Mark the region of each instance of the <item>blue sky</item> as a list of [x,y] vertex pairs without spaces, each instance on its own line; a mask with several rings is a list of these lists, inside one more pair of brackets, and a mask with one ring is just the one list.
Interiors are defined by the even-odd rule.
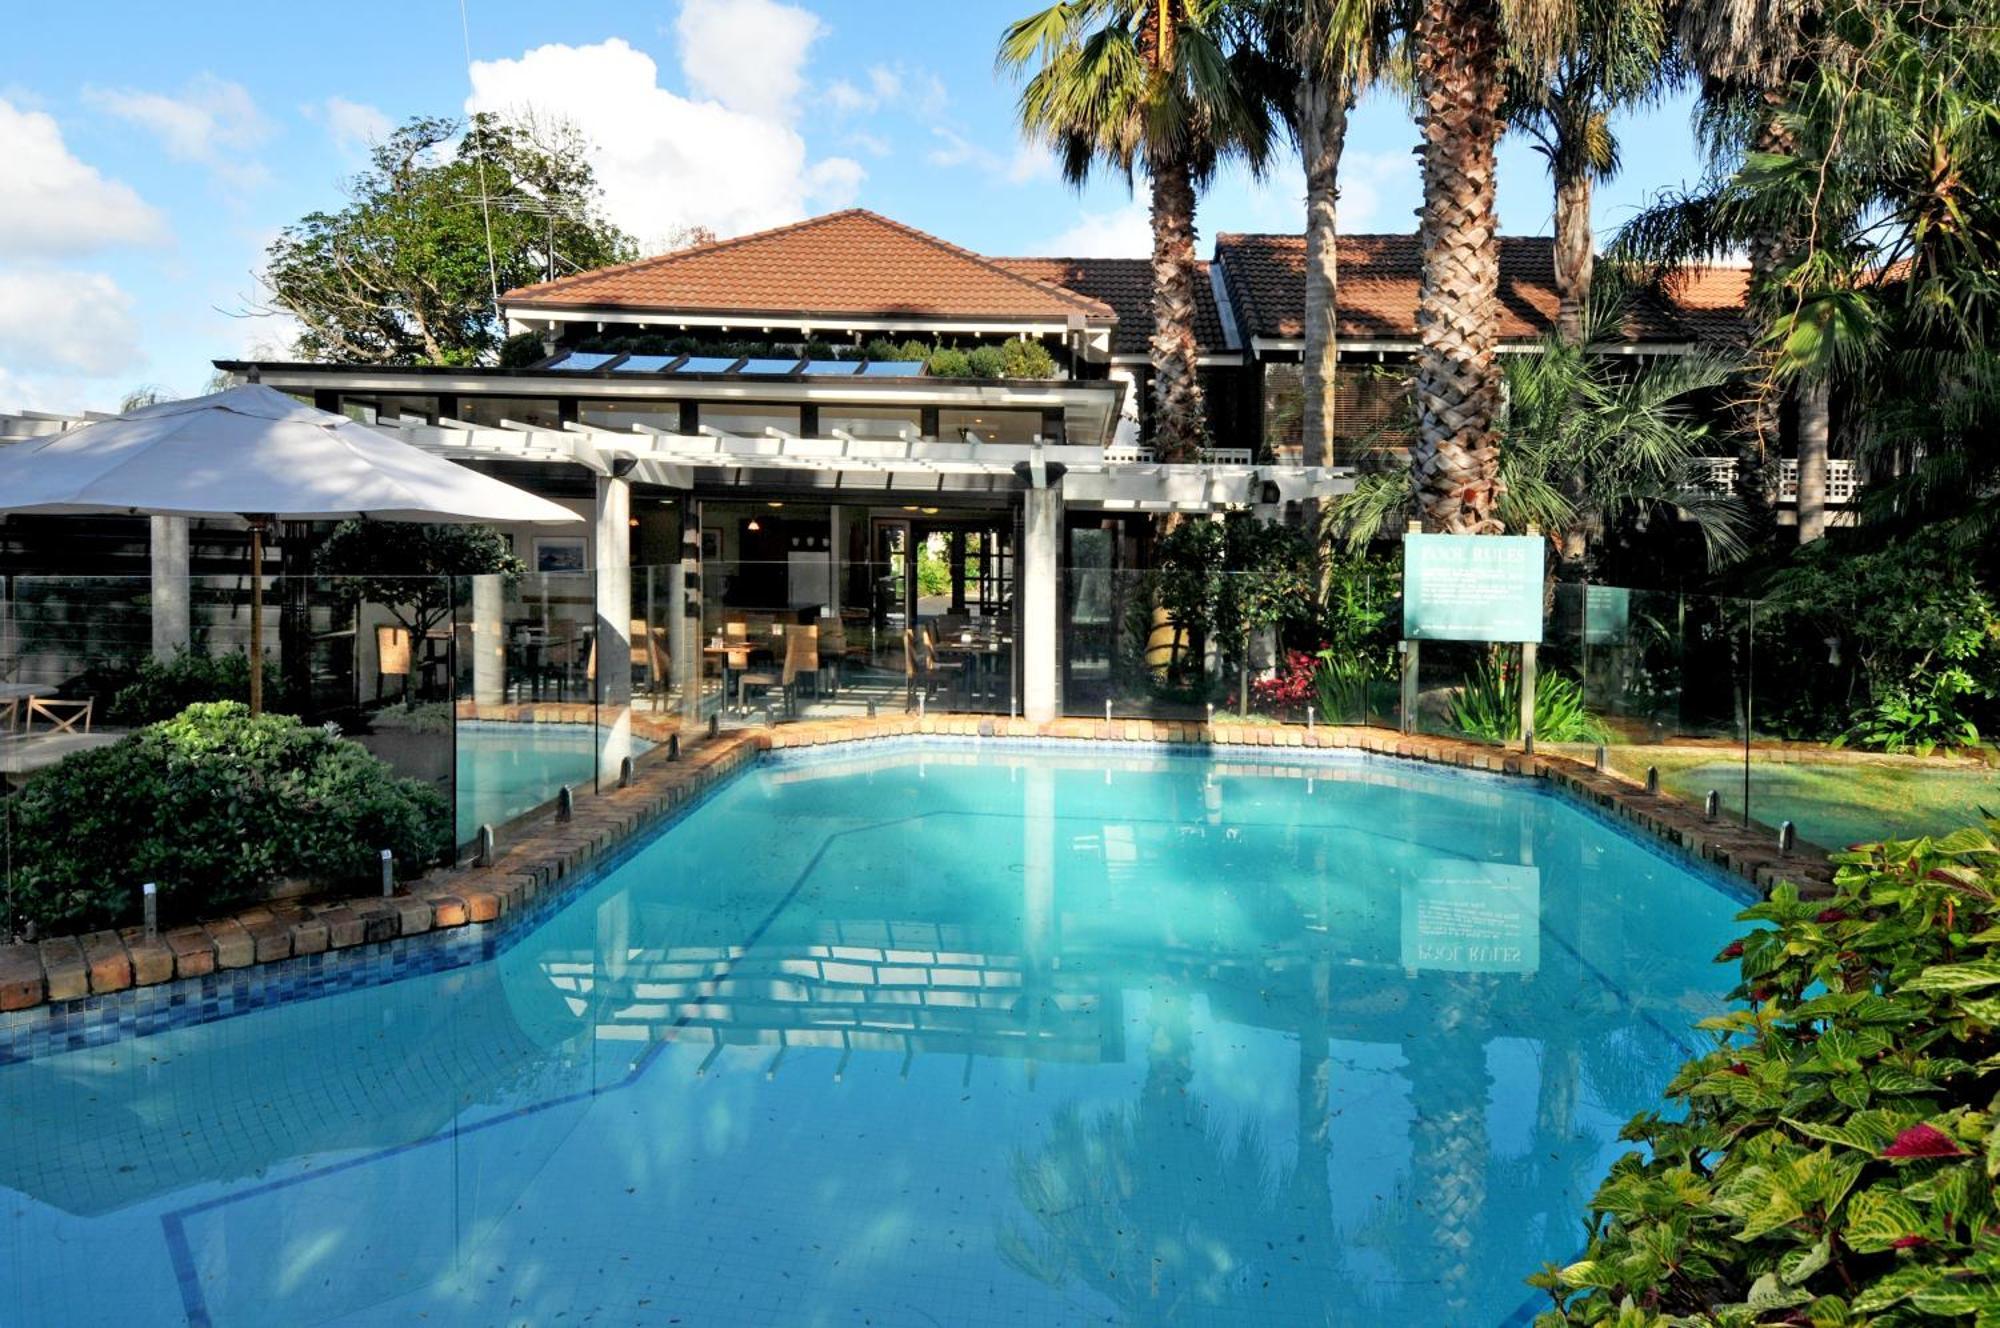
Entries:
[[[594,140],[612,214],[644,242],[696,223],[726,235],[858,203],[986,253],[1143,253],[1145,198],[1109,176],[1078,192],[1060,182],[1045,154],[1021,145],[1013,124],[1015,86],[992,69],[998,29],[1028,6],[996,0],[659,0],[654,4],[465,0],[473,65],[469,71],[456,0],[279,5],[218,0],[177,7],[118,0],[93,6],[36,5],[9,13],[11,68],[0,76],[0,137],[13,159],[0,184],[0,407],[109,408],[139,384],[197,392],[215,356],[283,353],[282,322],[230,316],[256,302],[259,255],[280,227],[313,209],[335,207],[371,136],[412,114],[533,105],[575,121]],[[1350,230],[1411,230],[1418,196],[1414,125],[1399,104],[1377,97],[1358,111],[1344,166],[1343,227]],[[1656,190],[1699,173],[1684,98],[1624,119],[1625,175],[1599,192],[1599,229],[1608,231]],[[1302,184],[1290,159],[1260,183],[1227,171],[1202,201],[1203,240],[1221,230],[1296,230]],[[1502,148],[1500,207],[1503,231],[1547,234],[1550,205],[1545,165],[1523,142]]]

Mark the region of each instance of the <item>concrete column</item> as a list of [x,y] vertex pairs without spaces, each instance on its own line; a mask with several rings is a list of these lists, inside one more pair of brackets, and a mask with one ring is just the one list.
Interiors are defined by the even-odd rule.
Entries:
[[474,702],[481,707],[499,706],[504,700],[506,685],[505,668],[504,579],[498,574],[472,576],[470,640]]
[[188,649],[191,643],[189,526],[187,518],[155,516],[150,519],[151,619],[152,657],[163,662]]
[[1024,494],[1023,546],[1020,552],[1016,601],[1021,610],[1017,629],[1021,646],[1023,714],[1030,722],[1046,722],[1059,717],[1061,664],[1059,620],[1063,503],[1059,482],[1042,489],[1028,489]]
[[595,642],[596,697],[599,709],[599,781],[615,780],[621,761],[630,754],[631,646],[630,485],[625,479],[600,475],[596,480],[594,524]]
[[680,499],[681,553],[669,602],[672,667],[681,702],[681,722],[692,732],[701,721],[702,631],[701,506],[690,494]]

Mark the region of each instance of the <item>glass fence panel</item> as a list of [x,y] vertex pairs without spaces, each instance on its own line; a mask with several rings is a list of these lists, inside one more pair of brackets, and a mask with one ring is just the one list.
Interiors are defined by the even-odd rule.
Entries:
[[838,565],[802,584],[794,564],[710,561],[702,565],[699,696],[703,714],[716,714],[725,726],[924,710],[1005,714],[1019,707],[1018,649],[1011,603],[1001,597],[957,599],[947,590],[919,595],[916,580],[863,567],[859,576]]

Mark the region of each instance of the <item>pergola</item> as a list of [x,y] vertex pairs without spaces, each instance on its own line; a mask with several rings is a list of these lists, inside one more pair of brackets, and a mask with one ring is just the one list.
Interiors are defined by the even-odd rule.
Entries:
[[[600,674],[610,687],[629,676],[631,485],[640,482],[685,495],[761,497],[810,495],[832,502],[868,503],[931,496],[1023,507],[1017,598],[1024,712],[1031,718],[1054,718],[1058,702],[1060,585],[1064,509],[1202,515],[1234,510],[1282,511],[1285,504],[1351,491],[1352,469],[1250,464],[1237,454],[1196,463],[1163,463],[1103,446],[1035,442],[1020,444],[861,437],[838,431],[827,437],[800,437],[771,428],[759,435],[672,432],[637,423],[627,432],[572,421],[558,430],[505,420],[497,428],[403,417],[376,419],[375,427],[429,452],[477,467],[514,462],[569,468],[591,478]],[[61,431],[99,417],[22,412],[0,415],[0,445]],[[155,521],[153,576],[169,580],[187,575],[187,539]],[[672,580],[673,599],[700,585],[698,524],[684,525],[683,567],[693,575]],[[677,636],[697,606],[684,601],[667,605]],[[693,654],[684,638],[670,643],[674,658],[687,661]]]

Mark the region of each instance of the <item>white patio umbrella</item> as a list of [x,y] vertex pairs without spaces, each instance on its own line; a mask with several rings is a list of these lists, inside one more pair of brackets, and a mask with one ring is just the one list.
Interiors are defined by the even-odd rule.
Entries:
[[261,712],[263,536],[270,521],[366,519],[419,522],[574,523],[582,518],[553,502],[424,451],[347,418],[305,405],[274,389],[252,383],[194,399],[160,403],[39,440],[0,448],[0,511],[46,514],[121,514],[246,519],[251,530],[251,709]]

